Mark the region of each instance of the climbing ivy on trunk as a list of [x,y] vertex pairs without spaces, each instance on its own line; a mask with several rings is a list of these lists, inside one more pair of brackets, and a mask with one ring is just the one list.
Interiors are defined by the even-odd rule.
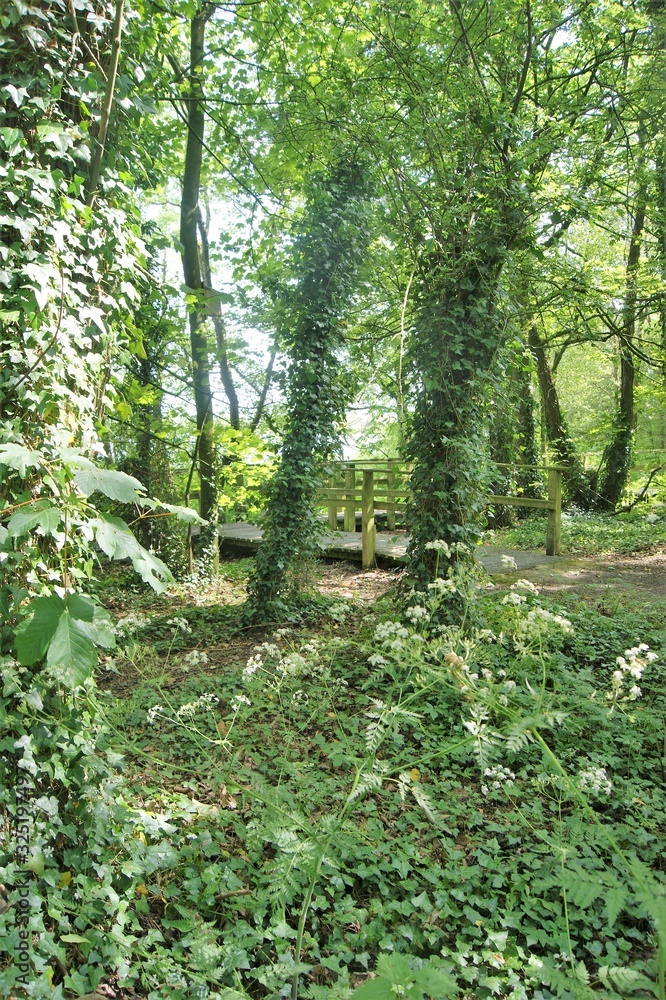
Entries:
[[253,616],[269,616],[279,612],[283,599],[294,582],[294,568],[316,553],[321,526],[316,515],[315,501],[325,461],[338,443],[346,402],[343,374],[344,319],[358,281],[359,270],[365,258],[368,239],[367,210],[368,187],[362,165],[353,158],[340,160],[333,168],[310,179],[305,210],[293,251],[297,280],[292,292],[286,287],[282,335],[289,359],[286,382],[287,420],[278,470],[270,485],[263,530],[265,539],[257,555],[255,572],[250,585],[249,609]]

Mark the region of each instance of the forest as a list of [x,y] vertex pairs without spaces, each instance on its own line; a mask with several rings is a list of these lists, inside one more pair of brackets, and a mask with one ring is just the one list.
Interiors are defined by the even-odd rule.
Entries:
[[13,1000],[596,1000],[666,1000],[666,3],[649,0],[0,0],[0,996]]

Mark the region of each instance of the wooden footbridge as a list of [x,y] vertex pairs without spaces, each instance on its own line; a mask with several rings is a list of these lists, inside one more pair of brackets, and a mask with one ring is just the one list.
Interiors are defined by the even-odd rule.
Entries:
[[[317,503],[326,512],[328,528],[319,541],[323,556],[329,558],[359,560],[365,570],[378,563],[398,565],[405,562],[409,537],[397,527],[399,517],[404,514],[409,494],[409,468],[403,461],[382,459],[330,463],[331,475],[320,491]],[[561,520],[562,468],[557,466],[501,465],[497,468],[535,470],[535,481],[543,482],[547,495],[542,499],[520,496],[488,495],[488,505],[506,505],[545,510],[548,514],[545,545],[546,556],[560,555]],[[225,546],[238,551],[254,551],[261,544],[262,536],[261,528],[245,523],[220,524],[220,537]],[[377,524],[380,519],[385,530],[377,531]]]

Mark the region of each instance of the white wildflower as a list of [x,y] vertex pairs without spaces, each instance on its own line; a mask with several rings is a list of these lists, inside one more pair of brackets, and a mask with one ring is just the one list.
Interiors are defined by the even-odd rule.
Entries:
[[530,581],[526,579],[519,579],[512,584],[510,588],[512,590],[524,590],[530,593],[538,594],[538,590],[536,586]]
[[205,652],[201,652],[197,650],[194,650],[183,657],[183,662],[186,666],[190,667],[208,663],[209,659],[207,654]]
[[247,706],[251,706],[251,700],[242,694],[238,694],[231,698],[230,705],[234,712],[238,712],[243,705]]
[[242,677],[244,681],[248,681],[263,665],[263,658],[258,654],[249,658],[242,672]]
[[610,794],[612,788],[612,784],[607,775],[605,769],[600,767],[591,766],[580,771],[576,777],[576,783],[581,791],[588,792],[595,795],[604,794]]
[[500,561],[502,565],[505,569],[511,569],[516,570],[518,567],[515,558],[511,556],[503,553],[500,557]]
[[211,711],[213,705],[219,703],[219,698],[211,693],[201,694],[195,701],[185,704],[178,709],[176,713],[176,718],[180,720],[187,717],[191,717],[201,711]]
[[386,665],[387,662],[384,657],[377,653],[373,653],[368,659],[369,664],[374,667]]
[[185,633],[191,633],[192,630],[189,624],[185,618],[181,616],[168,619],[166,624],[174,626],[174,628],[181,631]]
[[[500,765],[496,765],[491,767],[486,768],[484,772],[484,778],[490,779],[490,789],[498,790],[504,787],[508,788],[513,787],[516,775],[510,770]],[[488,794],[488,786],[483,786],[481,790],[485,787],[484,795]]]
[[425,549],[435,551],[441,554],[444,554],[446,558],[449,558],[451,554],[451,550],[447,542],[441,539],[438,539],[427,543],[426,542]]
[[647,667],[659,657],[652,651],[646,643],[641,643],[624,651],[624,655],[616,657],[616,665],[618,669],[614,670],[611,677],[611,689],[606,692],[606,699],[611,702],[611,713],[616,704],[627,701],[634,701],[642,696],[642,690],[636,683],[632,684],[627,693],[625,686],[625,679],[630,678],[635,681],[641,680],[643,674]]
[[413,623],[416,624],[420,621],[429,622],[431,616],[425,607],[416,604],[415,606],[408,608],[404,615]]
[[517,606],[518,606],[526,602],[527,599],[525,595],[518,593],[514,591],[511,591],[504,596],[502,600],[502,604],[505,605],[511,604]]
[[457,593],[457,588],[453,580],[439,577],[432,582],[428,584],[428,588],[439,593],[444,593],[453,594]]
[[153,724],[157,716],[164,712],[163,706],[159,705],[155,705],[148,710],[147,715],[147,720],[148,724]]
[[123,637],[127,637],[147,627],[151,624],[151,617],[141,613],[133,612],[124,616],[117,621],[114,627],[114,632],[116,636]]

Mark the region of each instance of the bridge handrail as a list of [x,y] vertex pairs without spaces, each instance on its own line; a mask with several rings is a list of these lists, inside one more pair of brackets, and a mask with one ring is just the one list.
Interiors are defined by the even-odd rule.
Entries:
[[[331,476],[328,486],[322,487],[318,496],[318,506],[327,506],[330,529],[337,530],[338,507],[343,506],[343,530],[354,532],[356,528],[356,506],[359,499],[361,504],[362,568],[370,568],[376,561],[375,503],[380,502],[387,511],[389,530],[395,530],[395,514],[405,509],[405,502],[410,495],[409,489],[395,489],[392,482],[396,470],[371,468],[359,467],[353,462],[329,463],[338,466],[345,474],[345,483],[340,482],[340,474]],[[547,499],[496,495],[487,495],[488,503],[547,510],[548,514],[546,538],[546,555],[560,555],[561,532],[562,473],[566,467],[553,465],[538,466],[514,463],[495,463],[499,467],[537,468],[547,472]],[[387,483],[386,489],[376,481],[375,476],[386,473]],[[356,472],[362,472],[362,485],[356,486]]]

